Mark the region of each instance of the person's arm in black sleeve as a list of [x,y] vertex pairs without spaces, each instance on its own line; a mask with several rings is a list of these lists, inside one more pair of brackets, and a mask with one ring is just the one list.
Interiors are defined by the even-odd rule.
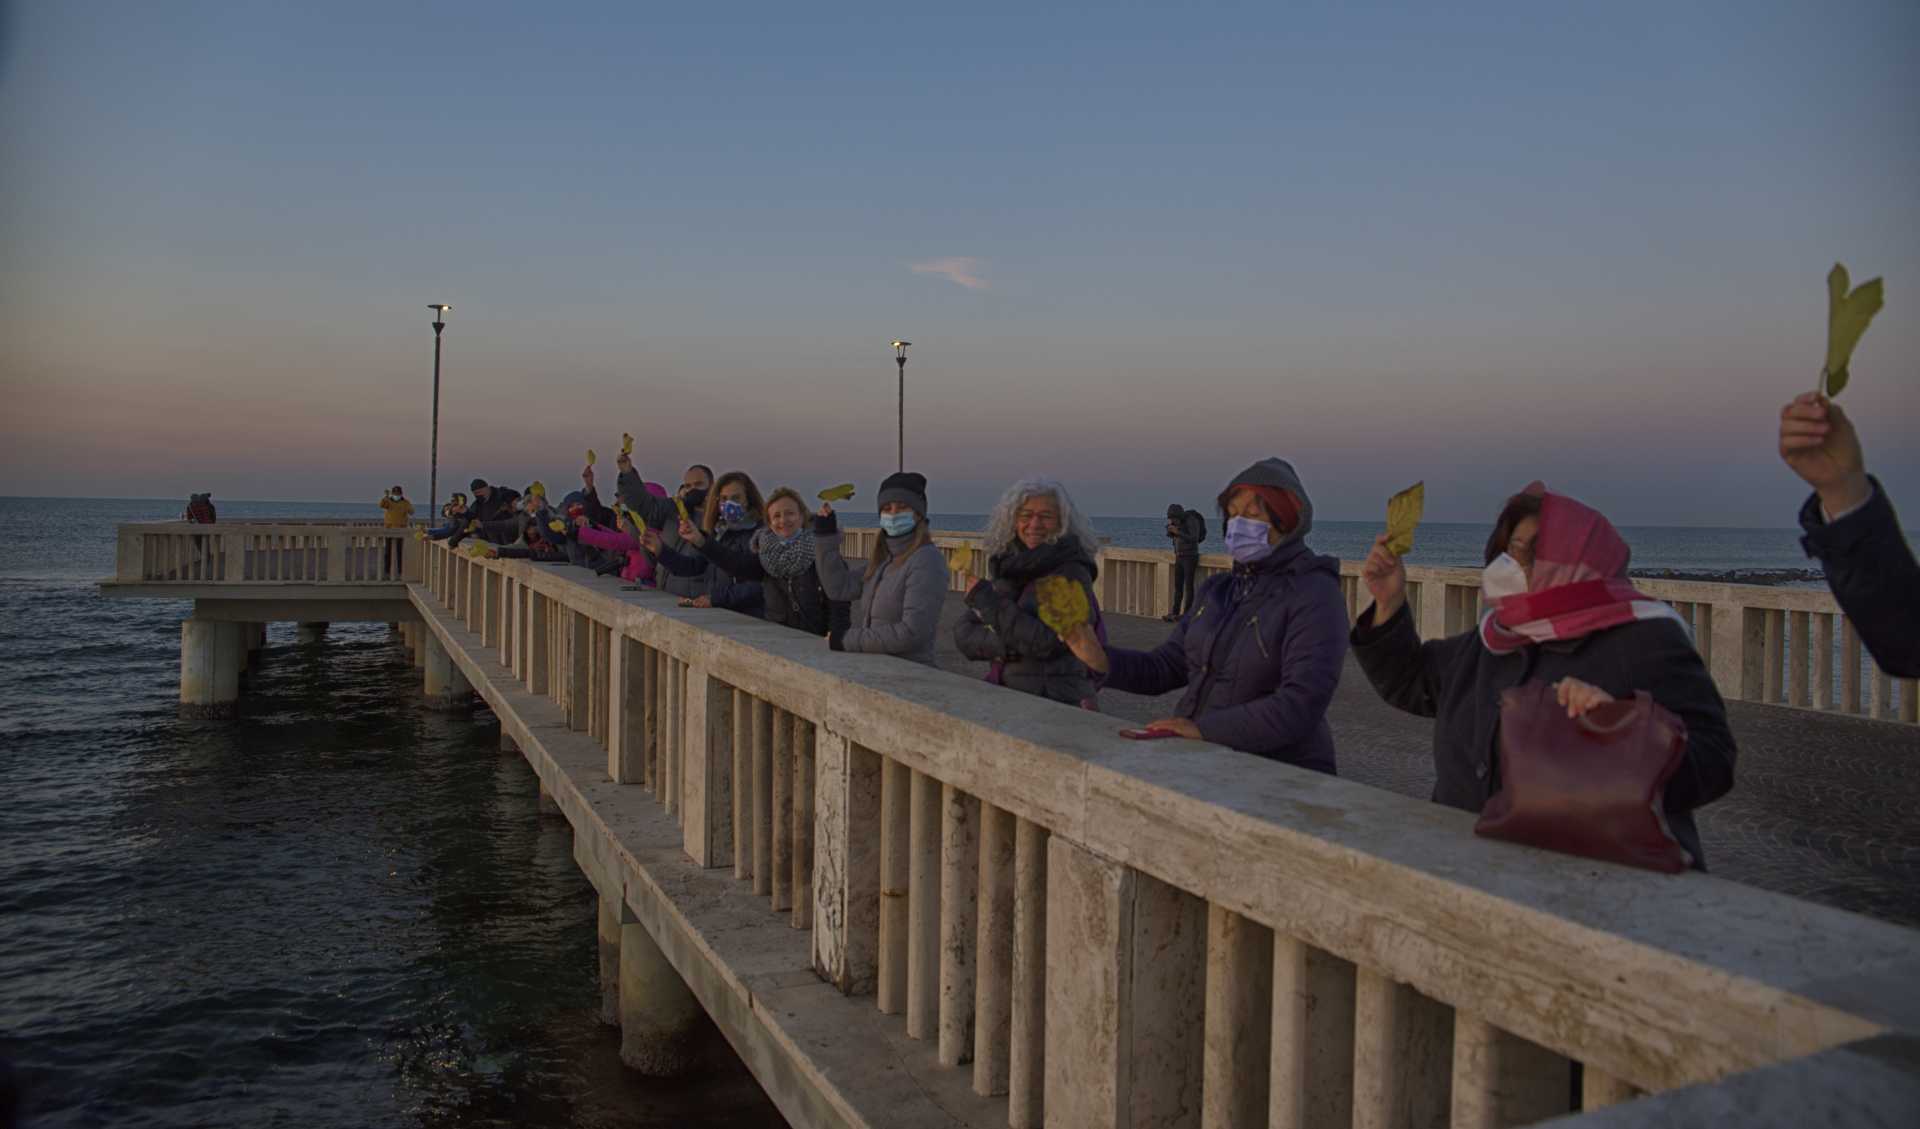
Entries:
[[758,554],[747,548],[729,544],[719,536],[707,535],[697,550],[738,582],[755,582],[763,580],[766,573]]
[[1435,717],[1438,698],[1449,662],[1462,644],[1478,644],[1472,632],[1439,641],[1423,642],[1413,624],[1410,604],[1403,604],[1383,626],[1373,623],[1376,607],[1369,607],[1354,624],[1350,636],[1351,651],[1376,691],[1386,703],[1416,716]]
[[1920,566],[1904,536],[1895,511],[1880,481],[1869,476],[1872,491],[1866,503],[1828,523],[1817,493],[1809,497],[1799,515],[1806,552],[1822,562],[1831,591],[1879,666],[1894,678],[1920,677]]

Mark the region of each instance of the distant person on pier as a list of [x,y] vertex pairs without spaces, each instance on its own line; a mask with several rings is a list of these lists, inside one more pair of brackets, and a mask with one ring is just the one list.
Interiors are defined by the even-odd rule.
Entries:
[[630,510],[626,516],[615,516],[616,528],[610,529],[602,528],[590,522],[584,513],[574,519],[574,536],[584,544],[617,556],[623,562],[618,574],[624,582],[650,588],[656,585],[656,568],[654,556],[649,550],[646,528],[636,523]]
[[1166,535],[1172,543],[1174,555],[1169,613],[1162,618],[1168,623],[1179,619],[1184,608],[1190,610],[1196,606],[1194,601],[1201,543],[1205,542],[1207,530],[1204,517],[1197,511],[1176,504],[1170,504],[1167,510]]
[[[685,577],[705,577],[708,589],[702,595],[681,598],[682,606],[720,608],[758,617],[764,612],[764,569],[752,544],[764,518],[764,501],[757,486],[746,472],[732,470],[720,476],[705,501],[697,523],[686,519],[678,519],[675,527],[683,546],[677,550],[659,543],[658,560],[669,573]],[[665,499],[649,498],[657,506]]]
[[1834,596],[1855,627],[1879,667],[1896,678],[1920,677],[1920,568],[1882,483],[1865,471],[1863,450],[1854,426],[1840,405],[1810,391],[1797,397],[1782,408],[1779,447],[1781,457],[1814,491],[1798,513],[1806,553],[1820,560]]
[[884,478],[877,496],[880,530],[863,575],[852,571],[841,552],[842,535],[832,506],[823,502],[814,520],[815,560],[819,578],[829,597],[853,604],[847,626],[834,626],[827,639],[832,650],[893,655],[931,666],[935,664],[938,627],[948,583],[946,560],[931,538],[925,476],[911,472],[899,472]]
[[797,491],[783,486],[770,494],[766,504],[767,526],[756,533],[753,546],[763,569],[764,616],[767,620],[819,637],[828,636],[836,624],[844,626],[849,620],[848,604],[830,600],[820,579],[815,556],[815,536],[809,525],[806,507]]
[[1216,499],[1234,568],[1201,584],[1194,604],[1163,645],[1149,652],[1103,647],[1092,630],[1083,628],[1068,636],[1075,653],[1094,671],[1106,673],[1105,687],[1146,696],[1188,687],[1173,716],[1147,726],[1329,774],[1336,773],[1335,747],[1326,716],[1347,652],[1347,613],[1336,559],[1314,553],[1304,540],[1312,528],[1313,506],[1297,473],[1286,460],[1268,457],[1235,476]]
[[961,573],[968,612],[955,626],[955,643],[964,658],[992,663],[986,680],[1012,689],[1088,709],[1096,709],[1097,677],[1039,614],[1039,584],[1055,576],[1080,587],[1088,603],[1096,636],[1101,632],[1095,588],[1097,541],[1093,528],[1059,482],[1038,476],[1017,482],[1005,492],[990,515],[983,540],[989,554],[987,578]]
[[385,528],[394,529],[404,529],[409,525],[414,511],[414,506],[405,496],[402,486],[395,485],[380,500],[379,504],[383,512],[383,523]]
[[217,519],[216,511],[209,493],[190,494],[188,505],[182,516],[183,521],[198,524],[215,524]]
[[448,539],[465,529],[471,520],[467,496],[455,491],[449,501],[441,507],[442,524],[429,530],[426,535],[430,540],[443,540]]
[[1434,801],[1475,813],[1502,787],[1498,740],[1502,690],[1530,683],[1552,683],[1558,703],[1576,717],[1603,703],[1644,691],[1686,725],[1686,757],[1663,791],[1666,822],[1696,868],[1706,869],[1693,811],[1726,794],[1732,786],[1736,750],[1722,699],[1683,622],[1670,606],[1636,591],[1627,577],[1630,549],[1604,515],[1537,482],[1506,501],[1486,545],[1482,592],[1488,610],[1476,628],[1444,639],[1421,641],[1406,600],[1407,571],[1381,534],[1363,565],[1362,579],[1374,601],[1352,627],[1353,653],[1384,701],[1416,716],[1433,718]]

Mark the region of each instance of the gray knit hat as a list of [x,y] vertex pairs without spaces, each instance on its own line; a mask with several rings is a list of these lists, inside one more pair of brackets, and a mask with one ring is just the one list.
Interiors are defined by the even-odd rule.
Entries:
[[906,503],[924,520],[929,512],[926,494],[926,478],[919,473],[902,471],[887,476],[883,481],[878,492],[876,506],[882,507],[891,502]]

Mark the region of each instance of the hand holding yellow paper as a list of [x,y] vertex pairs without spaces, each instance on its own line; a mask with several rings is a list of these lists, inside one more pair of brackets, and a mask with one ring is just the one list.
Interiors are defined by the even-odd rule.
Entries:
[[592,449],[588,449],[586,453],[586,462],[589,467],[593,466],[597,461],[597,453]]
[[1039,617],[1046,626],[1062,637],[1090,620],[1091,609],[1082,585],[1065,577],[1051,576],[1039,581],[1035,587]]
[[830,503],[849,500],[855,496],[855,486],[849,482],[822,490],[818,495],[819,500]]
[[1829,397],[1837,396],[1848,383],[1851,354],[1874,315],[1882,308],[1884,300],[1882,278],[1875,278],[1849,291],[1850,277],[1844,265],[1836,263],[1827,277],[1829,296],[1829,337],[1820,390]]
[[680,519],[691,524],[692,520],[683,498],[677,496],[673,499]]
[[1424,483],[1420,482],[1396,494],[1389,500],[1387,514],[1388,550],[1398,557],[1405,557],[1413,548],[1415,531],[1422,517],[1424,500]]

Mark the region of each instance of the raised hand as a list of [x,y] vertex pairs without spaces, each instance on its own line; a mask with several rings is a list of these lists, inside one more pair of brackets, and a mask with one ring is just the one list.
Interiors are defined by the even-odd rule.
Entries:
[[1395,615],[1404,604],[1407,578],[1403,560],[1388,549],[1389,534],[1383,533],[1377,537],[1361,569],[1361,577],[1374,602],[1373,624],[1377,627]]
[[678,533],[681,539],[697,547],[703,546],[706,540],[705,536],[686,518],[681,518],[678,523]]
[[1815,392],[1802,393],[1782,408],[1778,450],[1784,462],[1819,494],[1822,506],[1831,515],[1855,508],[1871,495],[1871,485],[1865,476],[1863,452],[1856,431],[1841,406]]

